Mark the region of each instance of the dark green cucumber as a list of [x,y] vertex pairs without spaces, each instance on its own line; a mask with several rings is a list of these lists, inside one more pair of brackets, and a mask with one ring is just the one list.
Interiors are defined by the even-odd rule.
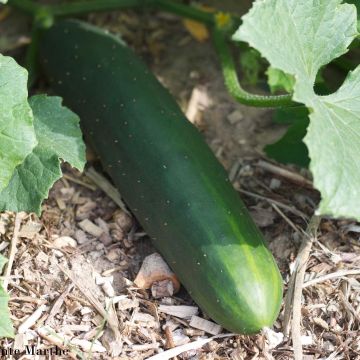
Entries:
[[44,33],[41,45],[41,58],[45,73],[52,82],[55,91],[63,97],[66,104],[81,117],[82,126],[102,160],[104,166],[140,223],[153,239],[154,243],[195,301],[210,317],[229,330],[239,333],[254,333],[266,326],[271,326],[278,314],[282,296],[282,280],[274,259],[264,243],[262,236],[250,217],[244,205],[230,183],[224,170],[198,132],[184,116],[175,101],[130,49],[117,38],[89,25],[76,21],[64,21],[58,23]]

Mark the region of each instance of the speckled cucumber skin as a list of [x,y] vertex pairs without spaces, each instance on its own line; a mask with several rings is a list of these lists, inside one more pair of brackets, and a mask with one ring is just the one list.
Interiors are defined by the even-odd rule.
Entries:
[[282,279],[273,257],[265,245],[261,234],[250,217],[247,210],[229,181],[226,173],[194,126],[187,120],[170,94],[156,79],[134,53],[117,38],[93,26],[73,20],[67,20],[58,23],[44,34],[41,45],[41,59],[45,73],[51,81],[56,92],[63,97],[66,104],[80,116],[84,132],[88,135],[104,166],[142,226],[152,238],[155,245],[175,272],[196,303],[213,319],[227,329],[237,333],[255,333],[265,326],[271,326],[278,314],[282,297]]

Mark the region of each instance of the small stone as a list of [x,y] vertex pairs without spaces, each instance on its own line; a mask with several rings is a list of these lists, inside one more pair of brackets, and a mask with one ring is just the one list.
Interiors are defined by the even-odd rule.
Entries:
[[234,124],[242,120],[243,119],[243,115],[241,111],[239,110],[235,110],[227,116],[227,121],[228,119],[229,123],[233,125]]
[[134,282],[139,288],[148,289],[152,286],[154,282],[160,282],[158,281],[168,280],[172,281],[175,294],[180,288],[180,284],[176,276],[169,267],[163,259],[159,253],[153,253],[145,258],[139,272],[138,273]]

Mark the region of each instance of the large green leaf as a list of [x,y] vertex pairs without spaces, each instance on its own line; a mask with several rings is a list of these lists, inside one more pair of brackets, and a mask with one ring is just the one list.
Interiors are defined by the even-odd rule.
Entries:
[[27,89],[27,71],[21,67],[10,57],[6,57],[0,54],[0,150],[0,191],[7,186],[13,174],[15,167],[22,163],[25,158],[32,150],[36,145],[36,140],[31,109],[27,100],[28,96]]
[[[0,285],[0,338],[5,337],[14,337],[14,332],[8,308],[8,303],[9,297],[8,295],[4,290],[1,284]],[[3,267],[7,261],[7,259],[0,254],[0,275],[2,272]]]
[[294,77],[291,75],[289,75],[278,69],[271,67],[269,67],[266,72],[268,79],[268,84],[272,93],[285,90],[287,92],[292,92],[295,81]]
[[360,66],[350,74],[341,88],[334,94],[327,96],[320,96],[315,93],[313,86],[319,69],[346,52],[349,45],[357,35],[357,18],[355,5],[341,4],[341,0],[256,0],[250,12],[243,17],[243,23],[234,36],[235,40],[245,41],[262,53],[273,67],[295,76],[295,82],[293,99],[306,105],[310,112],[310,123],[304,140],[308,148],[311,161],[310,168],[313,174],[315,186],[320,190],[322,197],[317,213],[342,217],[354,217],[360,220],[360,153]]
[[286,124],[291,124],[283,137],[275,143],[265,146],[264,150],[268,156],[282,163],[289,163],[298,165],[302,167],[307,167],[309,164],[308,150],[303,141],[303,139],[306,134],[306,130],[309,124],[309,118],[307,109],[304,107],[294,107],[290,108],[278,109],[275,113],[273,118],[274,122]]
[[45,95],[40,95],[31,97],[29,102],[34,114],[35,120],[34,124],[37,138],[42,149],[55,154],[60,158],[78,169],[82,169],[86,160],[85,157],[85,146],[82,140],[82,135],[79,126],[79,117],[70,110],[61,104],[62,100],[60,97],[49,97]]
[[17,167],[9,184],[0,194],[0,210],[25,211],[32,211],[40,214],[42,200],[47,197],[50,189],[56,180],[61,178],[60,159],[68,162],[81,171],[85,163],[85,149],[79,125],[79,117],[65,107],[61,106],[61,98],[39,95],[31,98],[30,101],[34,116],[34,123],[38,144],[34,150],[25,160],[21,165]]

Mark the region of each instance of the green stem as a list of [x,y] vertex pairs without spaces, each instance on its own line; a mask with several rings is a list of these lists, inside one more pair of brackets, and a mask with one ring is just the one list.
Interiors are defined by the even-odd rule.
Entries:
[[9,0],[7,4],[16,8],[21,11],[31,15],[35,16],[37,13],[42,7],[41,5],[37,4],[30,0]]
[[54,16],[64,17],[65,16],[73,16],[85,14],[90,12],[109,11],[121,9],[126,8],[131,8],[145,6],[150,0],[93,0],[91,1],[78,1],[56,5],[49,6],[49,9]]
[[18,9],[31,15],[35,15],[40,9],[44,8],[55,17],[74,16],[84,14],[91,12],[108,11],[127,8],[142,7],[151,7],[169,12],[174,14],[201,22],[208,25],[213,25],[215,22],[213,13],[207,12],[195,7],[185,5],[176,1],[164,0],[93,0],[89,1],[83,0],[56,5],[46,5],[42,6],[30,0],[9,0],[8,4]]
[[34,83],[35,83],[38,73],[38,61],[37,61],[39,41],[41,29],[36,25],[34,23],[33,28],[31,34],[31,42],[27,48],[25,59],[25,66],[29,74],[28,77],[28,88],[31,88]]
[[292,94],[268,96],[252,94],[243,89],[239,81],[232,55],[224,34],[221,30],[215,28],[213,31],[213,40],[218,56],[219,56],[223,73],[225,84],[230,94],[240,103],[256,107],[272,107],[291,106],[295,104],[292,100]]
[[27,48],[25,60],[25,66],[28,71],[29,75],[28,80],[28,85],[29,89],[37,79],[39,67],[38,60],[38,54],[40,38],[43,30],[52,26],[54,19],[52,15],[47,11],[47,8],[42,8],[36,12],[32,26],[31,39],[30,45]]
[[215,24],[215,20],[214,13],[204,11],[198,8],[191,6],[185,5],[175,1],[165,0],[153,0],[152,6],[164,11],[172,13],[177,15],[183,17],[195,20],[211,26]]

